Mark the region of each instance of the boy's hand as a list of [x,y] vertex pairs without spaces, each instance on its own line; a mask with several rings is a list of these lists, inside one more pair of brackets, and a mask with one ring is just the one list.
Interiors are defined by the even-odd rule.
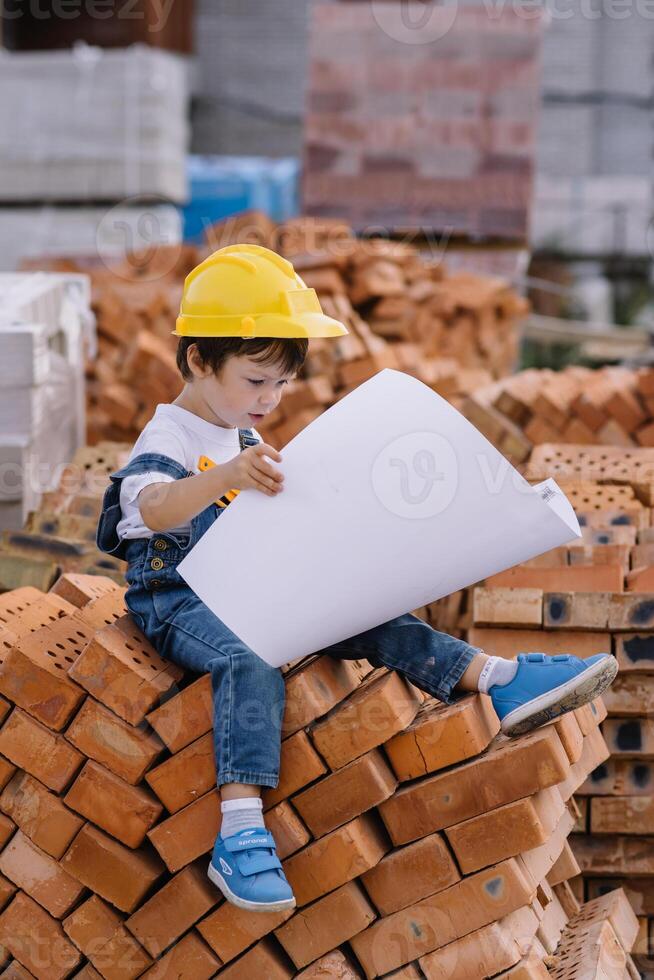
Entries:
[[284,478],[282,473],[265,460],[265,455],[279,462],[283,459],[281,454],[270,445],[263,443],[259,443],[242,451],[234,458],[220,467],[228,476],[230,484],[236,489],[255,488],[273,497],[283,489],[282,483]]

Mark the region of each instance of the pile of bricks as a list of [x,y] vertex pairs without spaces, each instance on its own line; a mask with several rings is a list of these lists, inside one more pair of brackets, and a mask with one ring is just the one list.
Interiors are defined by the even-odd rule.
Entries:
[[650,449],[627,449],[593,446],[545,445],[535,449],[525,472],[528,479],[536,482],[552,474],[573,503],[582,529],[582,540],[487,579],[483,587],[475,588],[471,604],[473,624],[467,639],[494,654],[512,658],[520,651],[540,651],[552,654],[569,652],[582,657],[611,651],[619,661],[619,674],[603,698],[608,714],[600,729],[611,753],[575,792],[580,816],[570,843],[583,876],[572,883],[579,900],[594,898],[617,886],[623,887],[639,919],[636,961],[643,977],[654,978],[653,926],[654,922],[654,725],[654,531],[653,520],[654,452]]
[[2,531],[0,538],[0,592],[28,585],[46,592],[63,572],[74,571],[107,576],[123,584],[125,563],[101,552],[96,548],[95,539],[103,494],[108,482],[108,475],[126,462],[131,445],[102,442],[93,447],[84,447],[77,451],[72,461],[62,470],[56,490],[43,494],[39,509],[31,512],[24,528],[19,531]]
[[219,796],[215,784],[210,676],[189,675],[159,657],[124,609],[124,590],[106,577],[66,573],[48,593],[27,586],[0,595],[3,660],[0,677],[0,949],[6,976],[58,978],[223,978],[227,980],[403,977],[466,980],[496,976],[513,980],[637,977],[629,954],[638,926],[622,891],[614,891],[581,908],[567,880],[579,871],[566,838],[581,815],[571,795],[609,754],[598,727],[605,713],[601,699],[525,736],[511,739],[498,735],[498,721],[485,695],[467,695],[448,707],[425,696],[395,672],[323,656],[306,658],[287,667],[280,785],[263,793],[266,816],[298,903],[295,911],[251,914],[225,902],[206,876],[207,860],[220,824]]
[[609,445],[619,447],[654,447],[654,368],[646,367],[634,370],[622,367],[606,367],[597,371],[575,365],[559,371],[529,369],[493,383],[469,396],[461,405],[462,411],[492,442],[515,462],[526,461],[533,446],[549,443],[563,443],[577,445]]
[[157,404],[174,400],[183,385],[175,363],[176,338],[172,336],[185,275],[210,252],[225,245],[245,241],[267,245],[290,257],[307,284],[317,290],[326,313],[346,323],[350,333],[341,339],[313,340],[303,374],[259,431],[279,449],[327,407],[386,366],[412,374],[454,403],[515,369],[519,323],[529,306],[502,278],[460,272],[448,274],[441,263],[422,256],[414,246],[381,239],[360,241],[341,223],[299,218],[277,227],[262,214],[248,213],[208,229],[206,247],[188,245],[154,248],[110,268],[63,260],[30,261],[30,267],[85,271],[90,275],[99,342],[99,358],[87,365],[88,413],[88,444],[103,440],[132,441],[151,417]]

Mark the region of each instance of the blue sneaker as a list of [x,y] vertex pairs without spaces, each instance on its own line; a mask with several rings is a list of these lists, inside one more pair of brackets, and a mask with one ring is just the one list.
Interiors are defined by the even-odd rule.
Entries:
[[254,911],[276,911],[295,907],[295,897],[282,869],[282,865],[276,853],[275,841],[271,833],[263,827],[244,828],[238,833],[223,839],[219,832],[208,869],[208,876],[228,900],[238,907]]
[[540,653],[521,653],[517,655],[518,669],[513,679],[508,684],[491,686],[488,692],[501,723],[501,731],[508,736],[523,734],[547,722],[596,698],[613,682],[618,670],[617,660],[611,654],[600,654],[583,659],[567,654],[551,656]]

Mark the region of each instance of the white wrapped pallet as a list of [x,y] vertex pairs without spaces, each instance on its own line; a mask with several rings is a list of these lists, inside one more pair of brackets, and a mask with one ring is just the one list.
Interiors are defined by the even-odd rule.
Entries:
[[62,471],[85,440],[85,357],[95,353],[95,323],[90,307],[90,286],[86,275],[32,274],[0,275],[0,530],[21,528],[30,510],[38,506],[41,494],[57,486]]
[[121,260],[128,252],[160,245],[178,244],[182,237],[182,221],[180,212],[175,205],[150,203],[135,199],[109,208],[59,207],[52,205],[37,207],[5,207],[0,210],[0,271],[15,271],[22,259],[45,256],[99,256],[106,261]]
[[183,56],[137,44],[127,49],[103,49],[78,44],[73,49],[43,52],[0,52],[0,199],[5,202],[118,200],[140,194],[161,195],[176,203],[186,199],[185,158],[189,146],[188,91],[189,60]]

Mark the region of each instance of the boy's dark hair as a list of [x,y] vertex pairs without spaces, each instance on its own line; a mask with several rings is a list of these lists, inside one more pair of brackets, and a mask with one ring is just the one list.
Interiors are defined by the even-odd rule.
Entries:
[[185,337],[179,338],[176,356],[176,363],[184,381],[191,382],[194,378],[187,361],[187,351],[191,344],[196,343],[202,366],[209,367],[216,375],[229,357],[247,355],[264,364],[274,364],[280,367],[284,373],[297,372],[303,366],[308,350],[308,340],[304,338],[249,338],[245,339],[238,337]]

